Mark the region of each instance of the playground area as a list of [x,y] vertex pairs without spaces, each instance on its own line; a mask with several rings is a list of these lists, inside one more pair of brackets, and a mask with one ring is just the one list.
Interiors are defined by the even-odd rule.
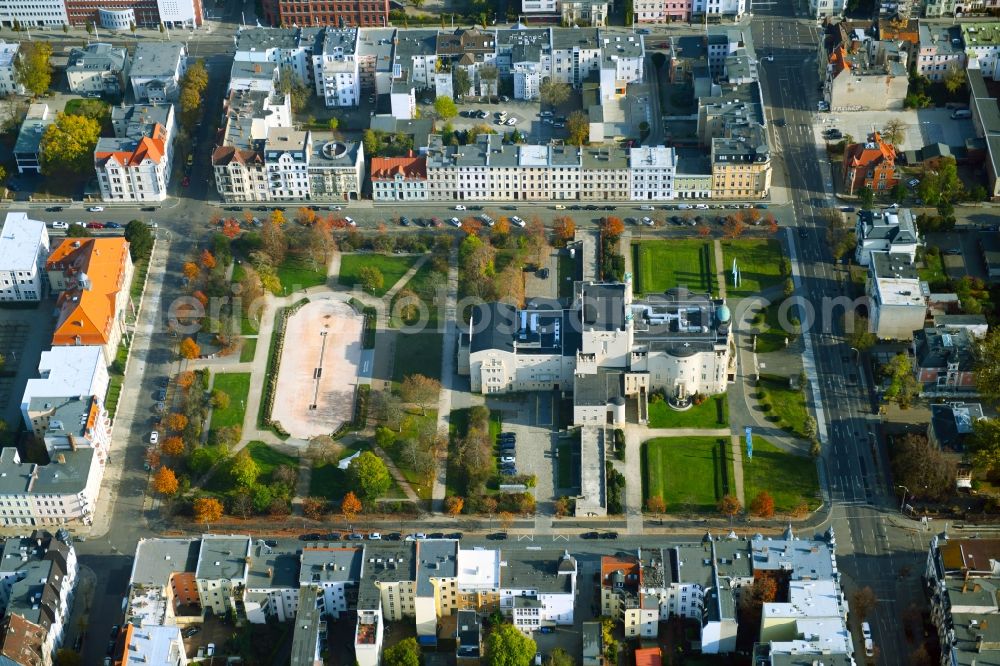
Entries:
[[286,325],[274,402],[271,415],[292,437],[306,439],[334,432],[344,423],[352,419],[360,358],[363,318],[344,302],[327,298],[307,303],[290,317]]

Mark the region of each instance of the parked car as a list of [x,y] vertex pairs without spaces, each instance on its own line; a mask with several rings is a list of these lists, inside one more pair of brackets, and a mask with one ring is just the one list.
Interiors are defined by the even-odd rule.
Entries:
[[463,538],[463,533],[461,532],[455,532],[447,534],[445,538],[459,540]]
[[538,271],[537,276],[541,279],[547,279],[549,276],[550,272],[548,268],[543,268]]
[[515,456],[509,455],[503,455],[500,459],[502,463],[510,463],[512,464],[516,462]]
[[181,635],[185,638],[190,638],[194,636],[201,631],[200,627],[196,626],[191,626],[186,628],[185,628]]
[[297,538],[302,541],[318,541],[322,539],[322,535],[318,533],[308,533],[302,534]]
[[378,532],[373,532],[368,536],[369,540],[382,540],[382,535]]
[[102,206],[92,206],[87,208],[88,213],[89,212],[100,212],[104,211],[104,207]]
[[546,634],[550,634],[555,632],[554,628],[550,626],[543,626],[539,628],[540,633]]
[[613,531],[604,532],[599,535],[601,539],[618,539],[618,533]]
[[348,534],[347,539],[349,540],[353,540],[355,541],[360,540],[364,540],[364,535],[360,533],[355,533]]
[[86,227],[89,229],[102,229],[106,226],[105,225],[99,222],[94,221],[87,223]]
[[69,228],[69,223],[62,221],[53,221],[51,224],[51,228],[56,229],[60,229],[64,230]]
[[399,541],[402,539],[402,535],[398,532],[393,532],[385,535],[385,540],[394,541]]
[[511,117],[506,121],[506,125],[511,126],[513,126],[517,124],[518,120],[516,117]]
[[211,657],[215,655],[216,647],[214,643],[209,643],[206,647],[206,657]]
[[566,208],[566,206],[561,204],[558,204],[554,206],[555,210],[565,210]]
[[357,226],[356,222],[353,218],[346,216],[345,215],[344,220],[348,226],[355,227]]
[[590,540],[599,538],[598,532],[590,531],[592,532],[586,532],[581,534],[579,538]]
[[526,222],[521,218],[517,216],[513,216],[509,219],[512,223],[522,228],[526,226]]
[[701,210],[706,210],[710,207],[706,204],[697,204],[694,208]]
[[463,211],[467,210],[466,206],[460,204],[455,206],[454,205],[454,210],[459,211]]
[[506,532],[498,532],[487,535],[487,540],[507,540],[508,536]]
[[404,216],[400,218],[400,222],[401,226],[407,227],[410,226],[410,220],[406,217]]
[[154,430],[150,433],[149,439],[149,443],[154,445],[158,443],[159,435],[158,431]]
[[639,205],[639,210],[647,211],[651,211],[655,210],[654,206],[650,205],[641,205],[640,207]]
[[457,228],[461,228],[462,226],[462,222],[457,217],[453,217],[449,219],[449,223],[456,227]]
[[109,229],[118,229],[122,228],[122,225],[118,223],[114,222],[107,222],[105,223],[104,224],[104,228]]

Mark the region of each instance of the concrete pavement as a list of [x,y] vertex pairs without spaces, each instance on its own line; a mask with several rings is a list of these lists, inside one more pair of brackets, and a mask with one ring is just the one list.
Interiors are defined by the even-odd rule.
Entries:
[[[453,400],[452,392],[456,390],[455,358],[456,354],[458,273],[458,246],[453,243],[449,253],[449,262],[446,301],[444,311],[444,333],[442,343],[441,389],[438,405],[438,431],[446,436],[449,430],[450,416]],[[446,456],[438,459],[438,469],[435,475],[432,493],[432,511],[440,513],[443,509],[446,492],[446,475],[447,463]]]

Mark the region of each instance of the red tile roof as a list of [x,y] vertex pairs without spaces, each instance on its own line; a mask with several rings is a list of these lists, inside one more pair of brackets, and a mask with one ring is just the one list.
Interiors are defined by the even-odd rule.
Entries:
[[658,647],[646,648],[636,649],[634,653],[636,666],[661,666],[661,653]]
[[409,179],[426,179],[426,159],[422,157],[408,157],[386,158],[374,157],[371,163],[371,180],[391,179],[400,174]]
[[113,158],[124,166],[134,166],[140,164],[147,158],[159,165],[165,154],[166,131],[158,122],[154,127],[151,137],[143,137],[132,152],[127,151],[95,152],[95,161],[102,165],[109,159]]
[[896,152],[892,144],[884,141],[879,133],[876,132],[869,136],[868,142],[853,144],[847,148],[845,158],[849,166],[860,167],[883,161],[893,164],[896,157]]

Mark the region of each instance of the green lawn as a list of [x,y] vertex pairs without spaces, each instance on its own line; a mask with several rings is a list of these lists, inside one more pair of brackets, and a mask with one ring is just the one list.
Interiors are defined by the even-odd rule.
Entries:
[[654,293],[662,293],[677,286],[686,286],[690,291],[702,293],[710,291],[715,292],[715,269],[714,254],[711,241],[697,240],[666,240],[633,243],[632,249],[633,255],[634,289],[637,294]]
[[649,428],[693,428],[712,429],[728,426],[728,402],[725,394],[708,397],[701,405],[694,406],[686,411],[677,411],[669,407],[665,401],[659,400],[649,403]]
[[744,453],[743,468],[745,497],[748,504],[762,490],[769,492],[774,499],[776,513],[790,513],[804,501],[810,509],[814,509],[820,505],[818,494],[819,490],[818,477],[815,461],[811,457],[799,456],[784,452],[763,438],[755,435],[752,460],[747,460]]
[[389,448],[386,452],[397,466],[403,476],[421,500],[432,500],[433,484],[409,467],[399,454],[401,448],[398,443],[410,439],[416,440],[427,422],[435,423],[437,419],[437,410],[429,410],[425,415],[421,415],[419,411],[408,414],[403,418],[401,432],[397,435],[397,445]]
[[240,362],[252,362],[255,355],[257,342],[257,338],[245,338],[240,352]]
[[384,281],[382,289],[374,291],[376,296],[382,296],[394,285],[419,258],[415,256],[385,255],[377,254],[344,254],[341,259],[340,273],[338,280],[341,285],[352,286],[358,284],[360,268],[367,266],[377,268],[383,273]]
[[[780,350],[786,347],[785,341],[786,337],[790,343],[797,338],[797,333],[781,325],[779,316],[780,302],[774,302],[763,311],[764,315],[763,325],[754,325],[760,331],[757,335],[755,351],[759,353],[766,353]],[[787,308],[785,318],[790,323],[791,317],[798,316],[796,308]]]
[[573,283],[576,271],[576,261],[569,256],[569,254],[564,251],[559,253],[558,262],[558,296],[561,298],[572,297],[573,293]]
[[393,368],[393,381],[400,382],[407,376],[413,374],[421,374],[434,378],[439,377],[441,372],[442,348],[442,334],[437,332],[428,332],[416,333],[398,332],[396,336],[395,358]]
[[418,315],[416,319],[404,321],[397,315],[400,300],[398,296],[393,302],[393,315],[390,325],[396,328],[406,325],[415,326],[422,324],[428,327],[436,327],[438,322],[438,310],[440,306],[437,296],[440,290],[442,300],[447,281],[447,273],[435,270],[434,261],[426,261],[400,291],[407,290],[413,291],[422,302],[425,308],[425,312]]
[[325,284],[326,280],[326,267],[320,262],[315,263],[310,260],[297,257],[290,257],[279,266],[276,271],[284,293],[290,293],[295,291]]
[[767,411],[765,417],[769,421],[799,437],[805,437],[804,425],[808,416],[804,390],[789,388],[787,378],[774,375],[761,375],[758,392],[763,391],[764,397],[760,401]]
[[736,490],[731,487],[733,476],[733,464],[730,438],[704,437],[685,437],[681,438],[657,438],[644,443],[642,449],[643,485],[643,497],[660,496],[665,500],[668,512],[688,511],[715,512],[718,500],[723,496]]
[[[722,240],[723,255],[725,264],[723,268],[727,283],[727,297],[733,301],[759,292],[773,285],[780,285],[784,279],[781,270],[782,251],[779,243],[772,239]],[[735,258],[741,277],[740,287],[732,286],[732,263]]]
[[111,420],[113,421],[120,398],[122,386],[124,379],[124,375],[112,374],[110,376],[108,388],[105,400],[105,407]]
[[933,254],[925,252],[923,260],[924,267],[917,270],[919,278],[933,286],[944,288],[948,281],[948,277],[944,267],[943,256],[940,252]]
[[251,377],[251,373],[220,373],[214,375],[213,390],[219,389],[227,393],[230,398],[230,405],[225,409],[212,409],[211,429],[215,429],[228,426],[243,425],[247,397],[249,392]]
[[[335,503],[339,502],[349,490],[348,484],[347,471],[339,469],[336,462],[312,467],[309,491],[310,496],[323,497]],[[393,478],[392,483],[384,498],[389,499],[404,499],[405,495]],[[340,458],[342,460],[354,454],[355,452],[369,450],[367,443],[358,443],[353,447],[345,449]],[[338,507],[334,506],[335,512]]]
[[578,471],[580,462],[580,444],[579,435],[572,438],[565,438],[560,440],[557,446],[558,468],[558,487],[564,489],[579,488],[580,484]]
[[[280,452],[263,442],[254,440],[248,443],[246,447],[251,457],[257,464],[260,470],[259,478],[260,482],[266,483],[274,469],[281,465],[286,465],[298,470],[299,463],[298,458]],[[203,486],[205,491],[220,493],[225,493],[233,489],[234,485],[229,472],[229,462],[218,465],[216,470]]]

